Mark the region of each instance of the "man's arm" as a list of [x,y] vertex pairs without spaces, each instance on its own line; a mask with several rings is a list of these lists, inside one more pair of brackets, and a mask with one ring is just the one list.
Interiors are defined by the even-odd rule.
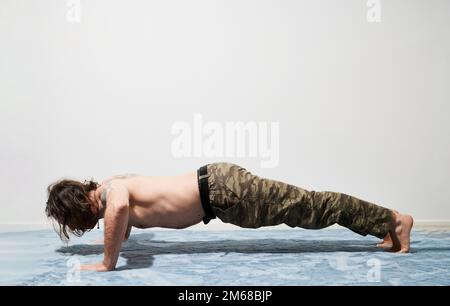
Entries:
[[91,265],[85,265],[80,268],[83,270],[109,271],[114,270],[117,263],[122,243],[126,234],[128,225],[129,205],[129,195],[125,186],[118,184],[108,186],[108,192],[106,196],[107,203],[104,215],[105,231],[104,238],[104,259],[102,263]]
[[[129,224],[125,233],[124,240],[125,241],[127,241],[130,235],[131,229],[132,231],[132,226],[130,225]],[[97,239],[99,240],[95,240],[92,242],[97,243],[104,244],[104,239]]]
[[128,240],[129,237],[131,232],[132,227],[129,223],[125,234],[124,241]]

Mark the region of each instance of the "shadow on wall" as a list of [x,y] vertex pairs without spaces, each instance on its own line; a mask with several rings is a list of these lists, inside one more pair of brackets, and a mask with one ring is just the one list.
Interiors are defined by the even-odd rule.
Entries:
[[[328,252],[377,252],[382,251],[374,245],[372,241],[348,240],[330,241],[308,240],[266,239],[230,240],[204,241],[197,241],[175,242],[152,240],[155,234],[149,233],[144,233],[131,236],[128,241],[123,244],[120,256],[126,259],[126,265],[118,268],[115,270],[139,269],[151,267],[154,259],[154,255],[173,254],[224,253],[223,257],[230,253],[305,253]],[[98,255],[104,253],[103,245],[82,244],[58,248],[56,251],[63,254],[76,255]]]

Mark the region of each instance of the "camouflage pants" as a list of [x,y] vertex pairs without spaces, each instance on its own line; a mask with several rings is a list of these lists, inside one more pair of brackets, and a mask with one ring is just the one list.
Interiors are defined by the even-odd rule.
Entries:
[[345,194],[333,192],[322,192],[308,191],[299,187],[285,183],[256,176],[244,168],[230,163],[213,163],[207,165],[207,172],[210,204],[214,214],[225,223],[231,223],[246,228],[255,228],[280,224],[284,223],[291,227],[298,227],[310,229],[321,229],[332,225],[336,223],[364,236],[368,234],[381,238],[385,237],[389,230],[389,225],[392,221],[392,212],[388,209],[356,198]]

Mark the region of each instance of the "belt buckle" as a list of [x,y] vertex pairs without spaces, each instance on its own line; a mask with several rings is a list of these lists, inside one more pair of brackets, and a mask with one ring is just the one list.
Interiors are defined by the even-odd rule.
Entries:
[[199,180],[201,180],[205,178],[207,178],[211,175],[209,174],[204,174],[199,176]]

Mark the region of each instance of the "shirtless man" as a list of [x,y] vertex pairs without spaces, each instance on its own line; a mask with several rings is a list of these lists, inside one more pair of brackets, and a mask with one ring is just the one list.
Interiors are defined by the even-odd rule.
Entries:
[[85,270],[109,271],[115,269],[123,240],[128,238],[132,227],[143,228],[159,227],[180,229],[194,225],[202,221],[206,224],[212,219],[217,217],[224,222],[247,228],[276,225],[284,223],[291,227],[300,227],[310,229],[321,229],[336,223],[364,236],[368,234],[384,239],[378,246],[390,251],[404,253],[410,250],[410,234],[413,223],[413,217],[356,198],[342,193],[309,191],[293,185],[256,176],[246,169],[231,163],[211,163],[200,168],[196,171],[177,176],[163,177],[151,177],[139,175],[128,175],[114,176],[99,184],[93,181],[83,183],[71,180],[61,180],[49,186],[46,215],[56,221],[59,226],[59,234],[62,239],[69,239],[69,232],[79,236],[95,227],[100,218],[104,218],[105,229],[104,238],[104,259],[101,263],[81,266]]

